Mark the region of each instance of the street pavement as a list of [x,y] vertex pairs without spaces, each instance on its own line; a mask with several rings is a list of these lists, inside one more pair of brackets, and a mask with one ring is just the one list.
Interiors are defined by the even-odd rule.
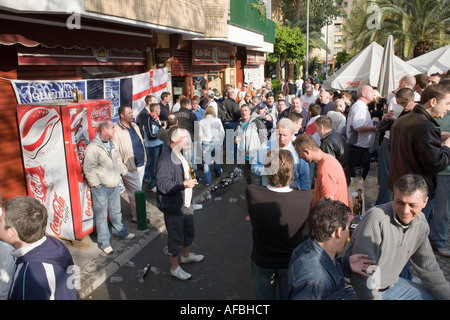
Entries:
[[[150,191],[144,186],[146,193],[146,201],[147,217],[149,220],[148,229],[143,231],[137,230],[137,224],[131,221],[131,217],[130,208],[126,192],[122,192],[122,205],[123,221],[127,226],[130,232],[136,233],[136,238],[132,240],[119,240],[112,238],[113,253],[107,255],[98,248],[96,236],[95,232],[87,236],[81,241],[69,242],[71,241],[64,241],[73,256],[75,265],[79,268],[80,272],[79,283],[77,290],[79,299],[89,299],[89,294],[115,274],[123,266],[130,262],[134,256],[142,250],[147,245],[161,234],[166,232],[163,215],[156,207],[156,194]],[[374,204],[378,194],[377,173],[377,167],[376,162],[372,162],[370,171],[368,176],[364,182],[365,202],[366,210]],[[201,203],[207,200],[207,193],[216,185],[220,185],[220,181],[235,169],[238,165],[223,165],[224,172],[220,178],[216,178],[209,186],[205,186],[202,182],[194,188],[194,192],[193,203]],[[442,257],[436,254],[437,260],[447,279],[450,283],[450,260]],[[450,239],[446,245],[450,248]],[[213,197],[215,193],[211,193]]]

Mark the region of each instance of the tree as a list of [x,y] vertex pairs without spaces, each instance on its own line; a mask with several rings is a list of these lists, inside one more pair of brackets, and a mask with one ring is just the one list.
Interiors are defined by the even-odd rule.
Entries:
[[[326,25],[326,22],[336,16],[343,17],[347,17],[345,12],[340,6],[335,6],[333,0],[310,0],[309,20],[310,24],[310,32],[320,32],[322,28]],[[307,0],[282,0],[280,1],[284,19],[290,21],[295,26],[300,26],[303,33],[306,33],[306,27],[307,9],[306,11]]]
[[[340,6],[335,6],[333,0],[310,0],[309,13],[309,52],[311,52],[313,48],[323,49],[330,52],[323,38],[324,37],[321,31],[324,26],[337,16],[346,18],[346,13]],[[285,25],[290,25],[294,27],[299,27],[302,33],[306,35],[307,25],[306,21],[307,19],[307,0],[280,0]]]
[[[449,0],[384,0],[373,2],[367,0],[363,0],[355,7],[350,16],[345,27],[345,31],[353,42],[353,48],[357,50],[361,50],[374,41],[383,45],[388,35],[393,35],[395,52],[399,56],[404,59],[414,57],[450,43],[450,38],[448,30],[450,29],[450,11]],[[378,20],[377,25],[371,25],[374,19]]]
[[281,79],[281,74],[280,70],[288,63],[289,69],[288,74],[288,78],[294,78],[294,68],[296,61],[302,61],[306,53],[306,41],[299,27],[291,28],[288,26],[282,26],[278,23],[276,23],[275,41],[274,48],[274,52],[268,55],[268,61],[277,64],[277,77]]
[[341,51],[336,54],[336,67],[337,69],[342,67],[342,65],[343,65],[353,58],[353,55],[350,54],[345,51]]

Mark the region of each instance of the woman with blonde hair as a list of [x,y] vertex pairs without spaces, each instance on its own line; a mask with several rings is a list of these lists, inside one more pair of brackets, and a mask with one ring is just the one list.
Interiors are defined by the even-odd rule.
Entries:
[[216,177],[220,176],[222,172],[221,166],[222,160],[222,148],[225,132],[221,120],[217,118],[214,106],[208,106],[202,120],[199,121],[199,138],[202,145],[203,165],[205,184],[210,185],[212,179],[211,174],[211,169],[210,169],[212,160],[214,160],[214,171]]

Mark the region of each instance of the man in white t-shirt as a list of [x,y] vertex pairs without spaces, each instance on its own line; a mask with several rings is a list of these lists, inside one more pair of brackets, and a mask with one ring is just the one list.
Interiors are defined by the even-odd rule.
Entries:
[[303,107],[307,109],[309,106],[309,104],[313,103],[317,100],[317,96],[313,94],[313,87],[310,85],[309,84],[306,88],[305,95],[301,98],[303,106]]
[[363,177],[365,180],[370,168],[370,155],[369,148],[373,145],[376,134],[376,128],[373,124],[371,116],[369,111],[368,106],[374,99],[374,91],[372,87],[368,85],[365,85],[358,89],[358,99],[352,106],[348,114],[346,132],[349,139],[349,144],[351,144],[350,153],[350,159],[351,165],[350,170],[351,176],[354,176],[354,167],[363,167]]

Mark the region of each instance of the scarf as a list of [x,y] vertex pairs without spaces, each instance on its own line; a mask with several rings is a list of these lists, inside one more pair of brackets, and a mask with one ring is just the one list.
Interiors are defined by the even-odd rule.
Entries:
[[[180,153],[175,153],[180,160],[183,168],[184,174],[184,179],[186,180],[191,178],[189,172],[189,165],[187,161],[184,156]],[[191,188],[185,188],[184,197],[184,204],[186,208],[189,208],[191,204],[193,189]]]
[[158,124],[161,125],[160,119],[159,116],[155,115],[151,113],[149,113],[153,118],[157,120]]

